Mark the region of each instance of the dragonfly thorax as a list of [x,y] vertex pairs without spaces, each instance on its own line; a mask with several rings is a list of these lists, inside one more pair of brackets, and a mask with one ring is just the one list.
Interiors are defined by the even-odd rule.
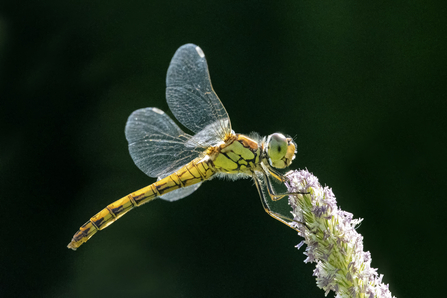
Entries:
[[[222,144],[213,148],[208,150],[207,153],[209,155],[214,167],[217,172],[227,174],[241,174],[250,176],[257,168],[259,166],[261,154],[261,148],[256,141],[242,134],[234,134]],[[231,178],[237,178],[236,177],[229,177]]]
[[267,140],[264,147],[265,153],[270,165],[275,168],[282,169],[288,167],[295,158],[296,149],[296,145],[292,138],[286,138],[283,134],[275,133],[268,136]]

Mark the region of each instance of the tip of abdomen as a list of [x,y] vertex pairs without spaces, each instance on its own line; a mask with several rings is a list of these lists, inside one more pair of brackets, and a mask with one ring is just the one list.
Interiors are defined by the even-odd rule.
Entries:
[[69,248],[73,250],[75,250],[80,247],[80,246],[91,238],[98,230],[91,222],[92,221],[89,221],[86,223],[76,232],[71,241],[67,246]]
[[69,248],[75,251],[76,251],[79,246],[83,244],[82,243],[80,244],[77,243],[73,241],[72,241],[66,246]]

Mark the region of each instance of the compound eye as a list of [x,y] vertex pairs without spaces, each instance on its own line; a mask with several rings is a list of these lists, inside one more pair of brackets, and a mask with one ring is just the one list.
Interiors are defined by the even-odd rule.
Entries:
[[282,159],[286,154],[287,152],[288,143],[287,140],[285,136],[279,133],[275,133],[270,136],[270,138],[268,148],[268,153],[271,160],[274,161]]

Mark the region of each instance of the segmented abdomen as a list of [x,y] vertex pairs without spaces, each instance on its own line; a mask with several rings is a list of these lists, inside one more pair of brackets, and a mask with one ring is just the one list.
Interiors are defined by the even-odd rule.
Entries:
[[82,226],[73,237],[72,241],[68,244],[68,248],[75,250],[92,237],[98,230],[102,230],[110,225],[125,214],[134,208],[142,205],[158,197],[180,188],[190,186],[208,179],[215,173],[212,163],[208,158],[201,161],[194,160],[172,174],[148,186],[130,194],[120,199],[109,205],[94,216]]

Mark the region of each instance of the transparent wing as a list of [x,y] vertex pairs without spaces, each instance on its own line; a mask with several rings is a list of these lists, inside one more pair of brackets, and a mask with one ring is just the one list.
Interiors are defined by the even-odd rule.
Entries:
[[206,60],[203,51],[197,46],[193,44],[186,44],[178,49],[172,59],[168,70],[166,82],[167,83],[166,94],[167,102],[172,112],[178,120],[182,124],[193,132],[198,133],[208,127],[213,128],[206,133],[213,134],[213,138],[223,140],[226,134],[231,132],[231,124],[227,112],[213,89],[211,83]]
[[202,130],[193,136],[185,144],[186,147],[204,147],[206,148],[212,146],[217,146],[218,144],[223,142],[223,138],[215,133],[221,130],[221,124],[223,124],[224,120],[213,123],[207,126]]
[[191,138],[191,136],[182,131],[164,112],[156,108],[145,108],[134,111],[129,117],[126,125],[125,132],[129,147],[130,154],[133,160],[140,170],[151,177],[157,177],[169,174],[201,155],[205,149],[198,146],[185,145]]

